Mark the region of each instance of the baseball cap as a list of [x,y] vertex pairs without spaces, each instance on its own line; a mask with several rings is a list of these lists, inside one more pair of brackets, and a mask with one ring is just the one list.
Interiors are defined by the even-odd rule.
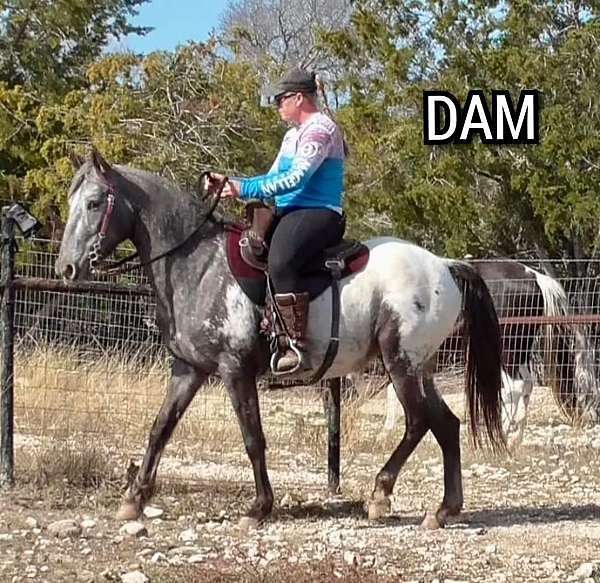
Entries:
[[289,92],[314,93],[318,90],[314,72],[310,72],[304,69],[298,67],[294,67],[286,72],[285,75],[272,85],[265,88],[262,95],[267,98],[268,102],[272,102],[274,98]]

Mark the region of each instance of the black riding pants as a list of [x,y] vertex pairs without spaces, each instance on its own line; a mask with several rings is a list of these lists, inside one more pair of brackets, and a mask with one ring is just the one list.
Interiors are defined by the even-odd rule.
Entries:
[[310,261],[316,259],[324,249],[335,245],[342,239],[344,232],[344,218],[338,213],[329,209],[318,208],[314,209],[299,209],[293,210],[276,219],[276,224],[271,241],[268,259],[269,271],[274,285],[275,293],[303,292],[308,291],[300,274]]

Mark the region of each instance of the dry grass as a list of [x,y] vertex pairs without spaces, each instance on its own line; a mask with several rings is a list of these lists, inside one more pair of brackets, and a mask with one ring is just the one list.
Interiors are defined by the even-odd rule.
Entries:
[[[104,481],[122,480],[122,476],[115,477],[111,469],[117,465],[122,475],[130,457],[138,458],[144,449],[151,424],[161,404],[169,376],[168,360],[150,362],[120,354],[88,355],[74,349],[40,346],[30,349],[19,348],[16,357],[16,431],[19,436],[38,436],[38,441],[29,441],[25,452],[18,455],[28,481],[40,484],[63,480],[78,486],[96,486]],[[261,412],[269,449],[269,467],[284,468],[290,459],[304,458],[322,466],[326,461],[327,429],[320,391],[308,388],[261,392]],[[183,462],[200,459],[218,464],[232,464],[246,469],[247,459],[240,431],[226,392],[219,383],[213,382],[202,390],[180,423],[166,454]],[[342,461],[346,469],[366,460],[381,465],[400,441],[403,424],[391,435],[381,433],[385,411],[385,393],[380,391],[381,379],[366,379],[358,382],[357,398],[342,407]],[[458,378],[452,377],[438,383],[452,409],[461,418],[464,411],[464,399]],[[544,407],[534,403],[531,408],[530,423],[560,423],[559,413],[549,400]],[[439,457],[439,448],[433,439],[427,438],[419,448],[421,455]],[[463,451],[463,461],[492,459],[486,452],[473,452],[467,446]]]
[[75,432],[87,432],[123,433],[139,430],[148,407],[160,402],[167,378],[167,367],[165,362],[142,365],[122,354],[100,356],[83,354],[72,348],[43,346],[30,349],[18,349],[16,356],[15,393],[18,430],[22,432],[60,437],[72,436]]
[[[34,347],[19,347],[16,352],[15,397],[15,425],[18,436],[35,436],[37,440],[27,442],[32,459],[25,463],[31,480],[39,484],[62,477],[70,482],[79,474],[79,485],[96,485],[115,456],[126,465],[128,456],[139,456],[145,445],[151,425],[163,399],[169,376],[168,359],[149,361],[119,353],[102,355],[85,353],[73,348],[38,345]],[[244,464],[246,456],[239,428],[227,394],[220,383],[211,382],[202,389],[179,424],[168,451],[182,460],[199,457],[217,462],[236,458]],[[327,429],[320,392],[310,388],[294,388],[286,390],[261,393],[261,414],[270,451],[300,452],[320,461],[326,459]],[[373,450],[373,436],[381,425],[383,406],[379,415],[365,414],[364,408],[376,388],[367,381],[356,400],[342,409],[342,439],[345,457]]]
[[[386,396],[381,390],[382,383],[380,378],[372,379],[367,378],[358,382],[356,389],[356,397],[345,405],[342,410],[341,428],[342,430],[342,439],[346,447],[352,452],[360,452],[369,451],[372,447],[371,431],[372,417],[367,414],[366,405],[376,396]],[[382,408],[380,414],[385,412]],[[365,440],[365,435],[370,438]]]
[[[85,539],[93,554],[81,556],[82,540],[52,541],[52,560],[35,551],[29,534],[0,541],[8,562],[0,580],[22,577],[24,556],[49,563],[55,581],[79,580],[79,571],[93,570],[115,580],[134,560],[153,582],[236,581],[344,581],[447,580],[492,580],[499,572],[507,580],[565,580],[583,562],[593,559],[592,550],[598,539],[598,450],[580,428],[564,427],[549,391],[538,388],[533,393],[525,443],[514,457],[495,459],[467,447],[465,427],[461,428],[465,510],[460,522],[437,534],[416,529],[425,511],[436,507],[443,496],[443,469],[439,446],[428,434],[400,473],[392,503],[392,516],[377,523],[367,523],[362,503],[370,495],[375,475],[401,438],[402,422],[393,436],[381,439],[385,394],[369,397],[378,388],[374,382],[361,387],[357,400],[342,408],[342,498],[326,498],[326,426],[319,392],[303,388],[261,393],[261,409],[269,446],[268,463],[276,499],[273,517],[258,536],[256,547],[262,554],[275,540],[280,557],[270,564],[258,563],[246,550],[253,539],[239,536],[232,525],[254,499],[254,484],[235,417],[222,388],[215,384],[198,396],[162,461],[154,504],[165,510],[164,521],[148,524],[158,552],[180,545],[179,534],[184,528],[195,527],[212,557],[201,564],[167,564],[138,558],[147,541],[125,540],[115,545],[120,526],[113,519],[130,451],[114,444],[123,440],[123,423],[109,414],[129,415],[128,426],[137,430],[125,441],[135,443],[136,455],[143,451],[149,427],[162,396],[168,372],[166,366],[143,367],[116,355],[95,362],[68,351],[20,353],[17,394],[19,400],[18,423],[47,438],[23,442],[16,455],[18,487],[9,491],[0,504],[0,527],[11,533],[26,528],[25,517],[32,515],[42,526],[59,518],[93,515],[103,536]],[[447,376],[439,384],[451,409],[461,417],[465,399],[458,378]],[[378,562],[347,565],[344,550],[358,551],[361,560],[372,554]],[[89,405],[105,408],[104,417],[86,426]],[[211,459],[229,471],[222,479],[208,472]],[[57,409],[52,426],[35,425],[36,420],[50,419],[49,405]],[[557,569],[554,578],[547,578],[543,561],[553,561]],[[338,546],[328,546],[333,532],[340,533]],[[186,467],[169,467],[175,457]],[[293,557],[311,561],[300,564],[289,561]],[[70,389],[69,400],[62,394],[63,386]],[[285,494],[293,503],[280,504]],[[39,383],[35,391],[26,381]],[[65,401],[70,409],[59,411]]]
[[262,568],[242,563],[243,567],[241,571],[234,572],[229,564],[220,568],[213,566],[209,570],[199,565],[184,567],[174,572],[173,568],[155,568],[151,573],[154,582],[184,583],[286,583],[291,580],[297,583],[322,583],[339,580],[350,583],[398,581],[397,577],[378,575],[375,569],[370,569],[363,567],[353,567],[337,564],[332,560],[323,560],[301,565],[286,565],[284,569],[279,565]]
[[106,486],[117,487],[122,483],[121,476],[115,473],[115,466],[110,456],[106,450],[98,447],[91,443],[75,443],[71,441],[51,442],[46,446],[41,446],[29,451],[20,451],[17,459],[19,480],[41,488],[52,486],[62,487],[67,486],[84,489],[91,488],[95,489]]
[[[137,441],[141,435],[146,434],[163,400],[169,376],[169,366],[166,359],[147,363],[123,353],[98,355],[81,353],[74,348],[39,346],[33,349],[19,349],[16,354],[15,401],[17,432],[59,438],[71,437],[79,433],[104,435],[112,438],[133,438]],[[223,417],[225,396],[221,386],[211,382],[203,390],[204,396],[190,412],[191,419],[180,424],[178,436],[189,439],[210,437],[217,444],[230,432],[230,428],[220,428],[211,423],[197,424],[199,412],[207,420]]]

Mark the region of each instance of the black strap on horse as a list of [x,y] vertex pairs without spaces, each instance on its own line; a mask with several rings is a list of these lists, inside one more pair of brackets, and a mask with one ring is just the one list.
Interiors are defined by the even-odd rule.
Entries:
[[[224,178],[215,194],[208,211],[201,222],[191,233],[175,246],[145,262],[141,262],[127,267],[123,267],[124,264],[139,256],[137,251],[122,259],[117,262],[108,269],[97,269],[98,272],[109,275],[127,273],[149,265],[175,252],[183,247],[192,237],[196,235],[213,214],[220,201],[222,191],[229,180],[228,176]],[[202,193],[204,181],[212,174],[208,171],[203,171],[198,179],[198,191]]]
[[332,298],[332,314],[330,338],[329,344],[323,361],[320,367],[310,379],[308,384],[314,384],[320,381],[324,375],[331,366],[337,354],[339,346],[340,301],[339,287],[338,283],[341,278],[343,266],[342,260],[336,259],[330,259],[325,262],[327,269],[331,272],[332,278],[331,284]]

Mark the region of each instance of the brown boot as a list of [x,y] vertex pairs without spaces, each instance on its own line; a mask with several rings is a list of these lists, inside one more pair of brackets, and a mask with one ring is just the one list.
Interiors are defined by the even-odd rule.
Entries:
[[[274,298],[291,339],[297,350],[302,352],[306,350],[306,341],[305,337],[308,319],[309,299],[309,295],[306,291],[302,293],[297,293],[275,294]],[[301,365],[302,361],[301,356],[289,346],[286,351],[277,359],[276,372],[283,373],[296,371]]]

